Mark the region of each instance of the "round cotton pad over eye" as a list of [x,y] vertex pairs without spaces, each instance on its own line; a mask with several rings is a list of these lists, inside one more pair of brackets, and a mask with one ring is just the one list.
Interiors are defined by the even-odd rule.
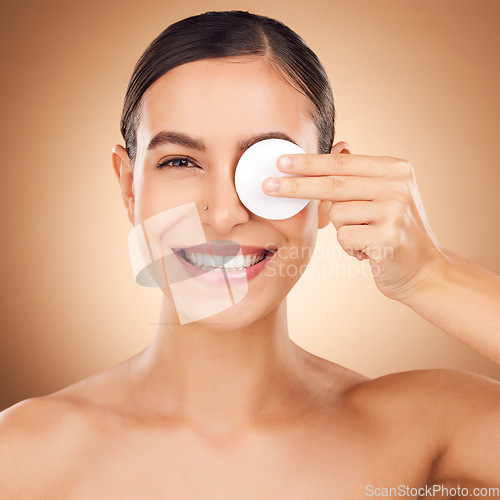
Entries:
[[235,173],[235,186],[239,197],[244,206],[260,217],[275,220],[280,220],[292,217],[302,210],[310,200],[306,199],[276,197],[267,195],[262,188],[263,180],[269,177],[290,177],[294,175],[281,172],[277,166],[277,160],[281,155],[290,154],[305,154],[304,150],[297,145],[289,141],[281,139],[267,139],[256,143],[245,151],[238,162]]

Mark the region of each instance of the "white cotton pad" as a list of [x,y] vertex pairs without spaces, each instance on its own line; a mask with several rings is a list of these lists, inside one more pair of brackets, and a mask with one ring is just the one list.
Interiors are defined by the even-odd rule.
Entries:
[[267,195],[262,188],[263,181],[269,177],[290,177],[295,175],[281,172],[277,166],[277,160],[281,155],[290,154],[305,154],[304,150],[297,145],[289,141],[281,139],[267,139],[256,143],[245,151],[238,162],[235,173],[235,186],[239,197],[244,206],[259,217],[275,220],[287,219],[297,214],[309,203],[310,199],[288,198]]

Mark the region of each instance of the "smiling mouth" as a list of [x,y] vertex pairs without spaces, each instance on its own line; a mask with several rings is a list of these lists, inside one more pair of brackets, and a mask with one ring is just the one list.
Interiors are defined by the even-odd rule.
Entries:
[[187,248],[173,248],[172,250],[190,264],[202,271],[207,272],[214,271],[222,272],[224,268],[228,272],[235,272],[244,270],[257,265],[265,259],[271,259],[274,255],[277,249],[271,249],[240,245],[233,242],[227,242],[221,245],[221,240],[212,240],[210,245],[205,244]]

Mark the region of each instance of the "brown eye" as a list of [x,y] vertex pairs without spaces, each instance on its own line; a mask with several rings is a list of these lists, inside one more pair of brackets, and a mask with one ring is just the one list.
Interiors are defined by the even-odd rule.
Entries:
[[[185,157],[175,157],[168,160],[162,162],[156,165],[157,168],[160,169],[164,167],[171,168],[198,168],[189,158]],[[191,165],[187,164],[191,163]]]

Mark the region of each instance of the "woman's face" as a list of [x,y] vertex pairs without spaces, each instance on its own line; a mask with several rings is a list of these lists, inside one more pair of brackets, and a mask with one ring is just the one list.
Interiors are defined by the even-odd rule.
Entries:
[[[277,250],[263,271],[248,281],[248,291],[243,299],[225,311],[203,321],[240,327],[255,321],[276,307],[286,296],[303,272],[310,259],[316,241],[317,229],[328,223],[326,204],[313,200],[298,214],[286,220],[268,220],[254,215],[240,202],[235,188],[234,175],[236,166],[243,152],[238,146],[244,141],[270,132],[286,134],[308,154],[317,154],[318,131],[307,113],[311,102],[260,59],[240,58],[203,60],[184,64],[168,72],[156,81],[144,94],[141,117],[137,132],[137,153],[130,177],[131,186],[126,186],[126,180],[122,179],[122,190],[131,194],[129,217],[134,226],[157,213],[195,201],[206,240],[231,240],[243,245]],[[205,150],[172,143],[161,143],[148,148],[153,138],[162,131],[174,131],[203,142]],[[186,160],[174,160],[161,168],[156,166],[182,155]]]

